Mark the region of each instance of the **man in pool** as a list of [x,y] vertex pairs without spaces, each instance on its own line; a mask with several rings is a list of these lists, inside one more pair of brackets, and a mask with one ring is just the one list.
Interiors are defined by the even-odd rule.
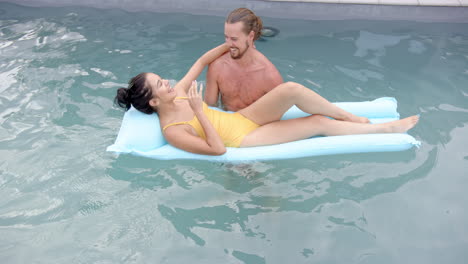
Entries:
[[274,65],[261,53],[254,46],[254,41],[260,37],[262,26],[262,20],[250,10],[245,8],[240,8],[231,12],[226,19],[224,32],[225,36],[225,41],[229,46],[231,50],[210,64],[207,74],[206,89],[204,99],[207,104],[213,106],[218,106],[218,101],[220,96],[224,109],[232,111],[238,111],[248,106],[268,92],[283,82],[281,75]]

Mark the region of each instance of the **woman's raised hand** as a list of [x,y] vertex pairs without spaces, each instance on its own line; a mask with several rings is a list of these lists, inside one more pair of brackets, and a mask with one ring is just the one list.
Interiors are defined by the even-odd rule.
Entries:
[[203,86],[204,85],[200,84],[198,89],[197,87],[198,85],[196,81],[193,81],[190,88],[189,87],[188,95],[189,99],[189,103],[192,109],[195,113],[204,111],[203,110],[203,101],[202,96]]

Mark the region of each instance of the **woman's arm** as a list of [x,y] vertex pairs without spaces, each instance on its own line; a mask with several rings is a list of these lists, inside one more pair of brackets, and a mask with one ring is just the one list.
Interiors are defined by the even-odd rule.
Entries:
[[218,148],[210,145],[203,138],[194,135],[179,126],[173,126],[166,129],[165,134],[165,138],[171,145],[175,147],[192,153],[208,155],[222,155],[227,151],[223,144],[223,146]]
[[201,90],[197,91],[197,85],[196,81],[193,81],[189,92],[189,103],[205,133],[206,141],[200,137],[193,135],[186,130],[179,127],[170,127],[166,130],[165,137],[170,144],[176,147],[193,153],[211,155],[222,155],[227,151],[222,140],[217,132],[203,111],[203,102],[201,96],[203,86],[199,85]]
[[192,81],[197,79],[203,70],[205,66],[206,66],[215,60],[223,54],[229,50],[228,45],[224,43],[210,50],[201,56],[192,66],[183,78],[179,81],[175,87],[176,91],[182,91],[186,93],[190,87]]

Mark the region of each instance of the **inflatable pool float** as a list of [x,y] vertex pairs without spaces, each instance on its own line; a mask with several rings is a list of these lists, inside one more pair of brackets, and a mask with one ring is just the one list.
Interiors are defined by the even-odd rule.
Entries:
[[[227,148],[226,153],[220,156],[213,156],[190,153],[176,148],[168,144],[163,137],[157,114],[146,115],[131,107],[124,115],[119,132],[114,144],[108,147],[107,151],[122,153],[128,153],[160,160],[188,159],[213,161],[218,162],[240,162],[288,159],[324,155],[352,153],[379,152],[402,151],[420,145],[419,141],[405,133],[377,134],[348,135],[344,136],[317,137],[281,144],[265,146],[242,148]],[[399,114],[397,110],[397,101],[390,97],[383,97],[373,101],[359,102],[343,102],[334,104],[358,116],[364,116],[370,119],[371,123],[380,123],[392,121],[399,119]],[[288,119],[307,116],[308,114],[294,106],[286,112],[282,119]]]

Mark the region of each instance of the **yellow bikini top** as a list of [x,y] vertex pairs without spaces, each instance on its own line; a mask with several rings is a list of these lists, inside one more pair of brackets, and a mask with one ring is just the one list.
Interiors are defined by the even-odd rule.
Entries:
[[[204,137],[204,131],[196,116],[194,116],[193,119],[192,119],[188,121],[176,122],[168,124],[167,125],[163,127],[163,131],[169,127],[174,125],[187,124],[193,127],[199,136]],[[182,99],[188,99],[188,97],[176,97],[175,100]],[[204,106],[205,109],[205,104],[203,104]]]

